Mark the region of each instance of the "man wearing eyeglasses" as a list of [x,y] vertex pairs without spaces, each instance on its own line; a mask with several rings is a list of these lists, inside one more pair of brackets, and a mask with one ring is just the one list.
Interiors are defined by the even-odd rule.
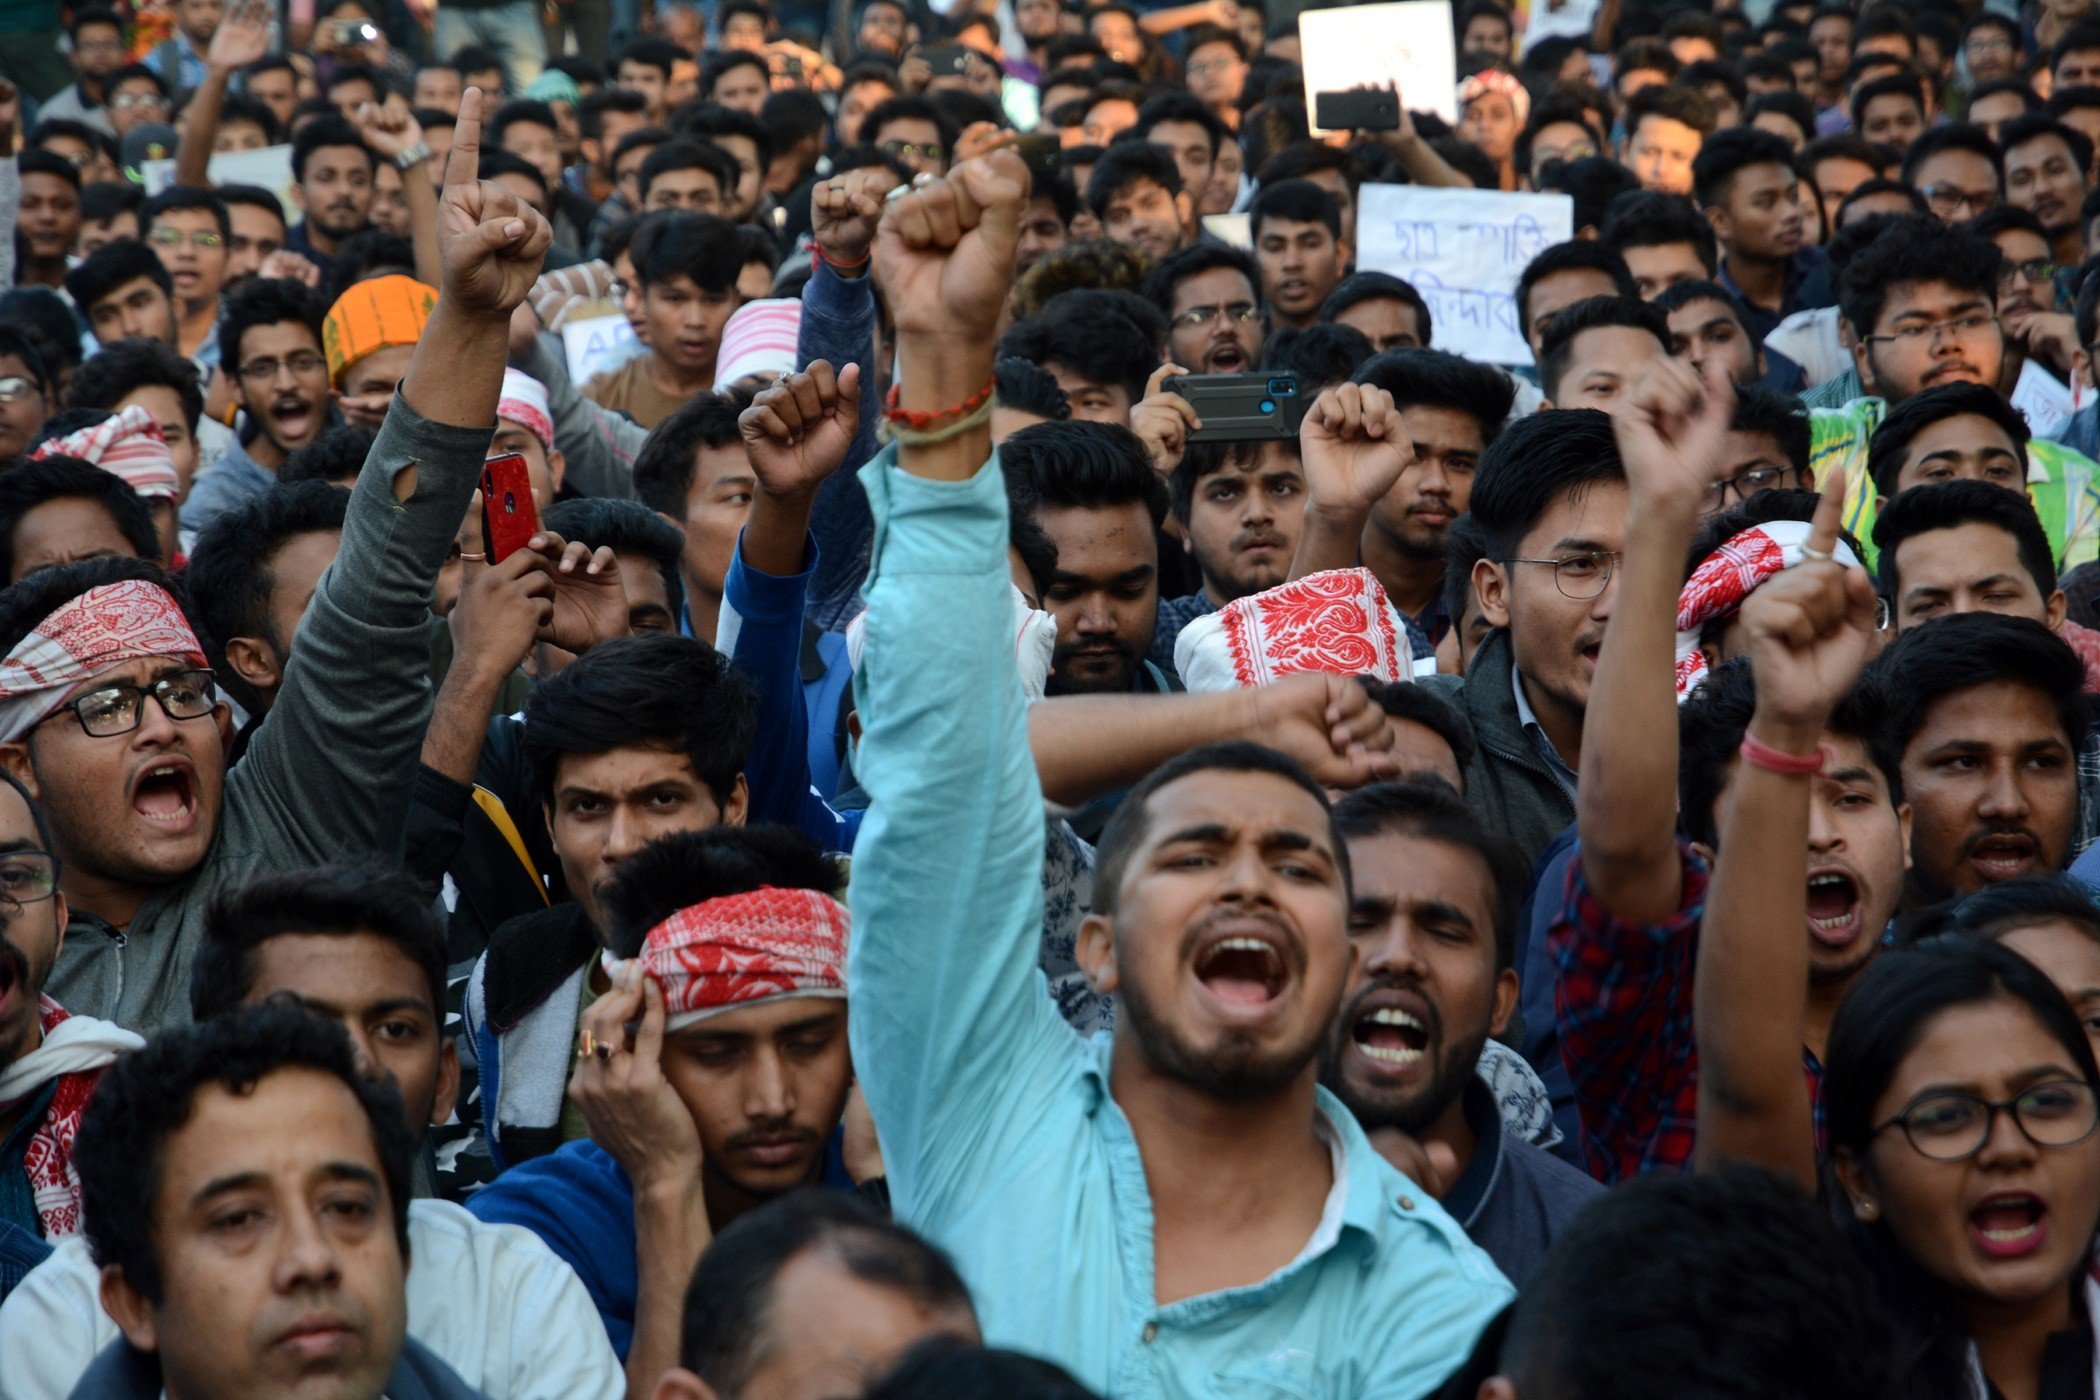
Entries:
[[231,218],[228,208],[212,191],[191,186],[174,186],[148,200],[139,211],[146,241],[171,276],[177,305],[177,349],[191,358],[206,381],[220,364],[217,329],[230,254]]
[[71,1014],[43,993],[62,946],[69,906],[57,888],[57,860],[43,814],[21,784],[0,773],[0,1172],[29,1188],[0,1192],[0,1297],[7,1282],[45,1257],[55,1241],[79,1232],[81,1217],[78,1185],[70,1164],[73,1131],[104,1067],[122,1053],[144,1045],[140,1037],[104,1020]]
[[317,439],[332,423],[329,366],[322,349],[321,309],[305,285],[291,279],[255,279],[226,300],[219,332],[221,366],[232,383],[242,416],[236,440],[194,480],[179,516],[184,529],[199,530],[223,510],[267,491],[276,482],[276,472],[291,452]]
[[1147,275],[1142,291],[1169,320],[1169,349],[1172,362],[1200,374],[1239,373],[1255,368],[1266,327],[1257,290],[1258,274],[1251,258],[1241,251],[1219,244],[1199,243],[1164,257]]

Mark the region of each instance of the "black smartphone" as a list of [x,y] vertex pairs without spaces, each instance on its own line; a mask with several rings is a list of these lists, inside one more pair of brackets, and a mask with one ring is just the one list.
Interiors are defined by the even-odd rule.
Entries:
[[1296,438],[1306,406],[1296,374],[1249,373],[1176,377],[1164,381],[1163,387],[1186,399],[1204,426],[1188,435],[1190,443],[1260,441]]
[[1057,134],[1024,134],[1015,139],[1015,148],[1029,170],[1034,186],[1038,192],[1062,170],[1062,142]]
[[1391,89],[1359,88],[1345,91],[1323,92],[1315,94],[1315,123],[1323,130],[1387,131],[1400,129],[1400,116],[1397,94]]
[[920,50],[920,56],[926,60],[933,78],[966,76],[970,51],[964,45],[957,43],[941,43],[927,46]]

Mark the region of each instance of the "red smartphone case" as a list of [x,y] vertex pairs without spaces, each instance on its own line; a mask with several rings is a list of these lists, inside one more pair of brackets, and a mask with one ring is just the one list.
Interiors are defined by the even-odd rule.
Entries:
[[492,564],[499,562],[516,550],[525,546],[540,529],[526,462],[521,454],[507,453],[485,461],[481,480],[484,541],[487,561]]

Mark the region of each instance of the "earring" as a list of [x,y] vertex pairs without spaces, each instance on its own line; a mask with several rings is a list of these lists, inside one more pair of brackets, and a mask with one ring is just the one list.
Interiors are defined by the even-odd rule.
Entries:
[[1876,1203],[1871,1200],[1865,1200],[1857,1203],[1855,1210],[1856,1215],[1863,1220],[1874,1220],[1879,1212]]

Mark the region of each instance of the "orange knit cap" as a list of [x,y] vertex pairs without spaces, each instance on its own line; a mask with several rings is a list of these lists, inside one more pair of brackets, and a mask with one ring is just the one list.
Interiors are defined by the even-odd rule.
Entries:
[[347,367],[382,348],[415,344],[423,332],[438,295],[435,290],[405,275],[389,275],[355,283],[332,305],[323,322],[323,346],[332,382],[339,382]]

